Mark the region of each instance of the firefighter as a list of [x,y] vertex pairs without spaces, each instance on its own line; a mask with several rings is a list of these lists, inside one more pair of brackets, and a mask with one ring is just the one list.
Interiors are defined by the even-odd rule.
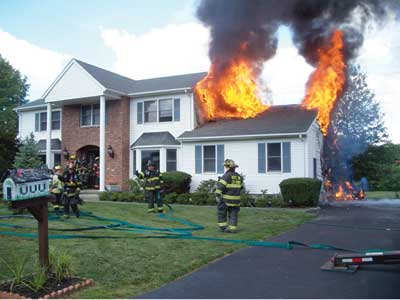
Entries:
[[[143,172],[135,172],[136,176],[140,179],[144,179],[145,183],[144,184],[144,196],[147,203],[148,201],[148,213],[155,212],[160,212],[160,213],[164,212],[164,209],[162,196],[163,192],[162,188],[163,182],[161,173],[157,170],[156,165],[152,161],[148,161],[147,165],[147,169]],[[156,209],[154,205],[156,201],[157,205]]]
[[56,199],[54,204],[53,205],[55,212],[57,215],[61,212],[59,210],[63,208],[62,201],[61,201],[64,184],[62,180],[62,170],[61,166],[57,165],[54,169],[54,174],[52,177],[52,182],[50,188],[50,192],[55,195]]
[[226,170],[225,174],[218,179],[216,193],[216,197],[218,204],[217,209],[217,213],[219,230],[223,232],[232,233],[236,233],[238,230],[238,214],[240,210],[240,193],[243,188],[243,177],[234,170],[238,167],[232,159],[226,159],[224,162],[224,166]]
[[64,217],[69,219],[70,210],[70,206],[77,218],[79,218],[80,214],[78,206],[79,198],[79,181],[76,174],[74,170],[74,163],[69,163],[68,170],[64,173],[63,177],[64,187],[63,201],[64,207]]

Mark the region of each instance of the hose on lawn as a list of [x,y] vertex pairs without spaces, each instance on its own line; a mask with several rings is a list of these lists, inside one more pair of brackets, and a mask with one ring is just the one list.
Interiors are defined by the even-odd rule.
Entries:
[[[177,239],[209,241],[233,244],[243,244],[249,246],[255,246],[286,249],[290,250],[296,247],[302,247],[312,249],[341,251],[362,253],[376,251],[384,251],[379,249],[358,250],[348,249],[326,244],[308,244],[295,241],[279,242],[235,239],[200,236],[194,236],[193,233],[205,229],[203,225],[193,223],[185,219],[173,217],[174,209],[169,205],[169,213],[162,213],[158,215],[161,218],[186,226],[182,228],[173,228],[157,227],[140,225],[117,219],[98,216],[90,212],[81,211],[81,217],[107,223],[103,225],[87,225],[82,227],[70,228],[48,228],[52,232],[77,232],[98,230],[105,229],[122,232],[130,232],[139,234],[150,233],[149,235],[134,236],[106,235],[68,234],[48,234],[49,239],[139,239],[154,238]],[[316,222],[306,222],[310,224],[329,226],[333,226],[356,229],[383,230],[388,230],[387,228],[369,227],[361,227],[320,223]],[[15,236],[25,238],[38,238],[38,233],[26,233],[7,231],[1,231],[0,235]],[[0,223],[0,227],[4,227],[18,229],[32,229],[32,226],[4,223]],[[0,219],[7,219],[18,218],[33,219],[33,216],[21,215],[6,215],[0,217]],[[49,214],[49,221],[61,221],[60,217],[54,214]],[[389,229],[393,231],[400,231],[400,229]],[[69,221],[68,223],[74,223]]]

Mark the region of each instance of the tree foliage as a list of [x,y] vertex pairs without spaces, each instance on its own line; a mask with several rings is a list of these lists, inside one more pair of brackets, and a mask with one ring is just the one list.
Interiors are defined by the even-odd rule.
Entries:
[[383,145],[375,146],[369,146],[365,152],[354,157],[352,161],[353,165],[355,179],[359,179],[363,176],[367,177],[368,180],[372,189],[377,190],[400,191],[400,145],[388,143]]
[[25,99],[29,85],[26,82],[26,78],[21,76],[21,74],[16,70],[4,59],[0,56],[0,177],[6,169],[11,167],[18,146],[16,141],[17,133],[17,115],[14,108],[23,104],[27,101]]
[[351,159],[367,149],[369,145],[375,145],[387,141],[387,135],[383,120],[383,114],[381,111],[379,103],[369,88],[366,80],[366,76],[361,70],[359,65],[353,64],[348,67],[346,86],[342,96],[338,99],[336,107],[331,116],[331,121],[328,135],[325,139],[323,153],[324,151],[323,160],[324,171],[332,170],[333,181],[344,180],[351,180],[352,175],[351,166]]
[[338,143],[341,150],[351,157],[364,151],[368,146],[382,142],[387,139],[387,135],[383,120],[383,114],[381,111],[379,102],[375,99],[375,95],[371,91],[367,85],[366,76],[361,70],[359,65],[350,65],[348,71],[347,85],[343,94],[339,100],[333,116],[331,126]]
[[36,168],[40,167],[43,163],[40,158],[39,156],[39,152],[37,144],[34,138],[33,132],[32,134],[31,132],[30,136],[26,137],[21,144],[15,157],[14,166],[14,168]]

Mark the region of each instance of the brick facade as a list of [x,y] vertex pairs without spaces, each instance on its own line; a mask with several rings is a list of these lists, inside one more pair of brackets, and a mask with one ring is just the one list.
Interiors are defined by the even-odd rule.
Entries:
[[[106,185],[118,185],[125,189],[126,187],[125,181],[129,178],[129,130],[130,126],[129,113],[129,108],[130,102],[128,98],[123,98],[120,100],[107,100],[106,105],[107,120],[106,125],[106,134],[105,147],[106,145],[105,162],[106,173],[105,182]],[[91,145],[99,147],[99,126],[87,127],[80,127],[80,105],[65,105],[62,111],[62,149],[66,148],[70,154],[73,154],[83,147]],[[110,145],[113,149],[114,155],[114,159],[109,156],[107,150]]]

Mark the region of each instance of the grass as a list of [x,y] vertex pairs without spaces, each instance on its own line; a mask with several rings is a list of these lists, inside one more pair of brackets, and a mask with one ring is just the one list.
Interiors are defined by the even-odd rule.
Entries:
[[370,199],[399,199],[400,197],[400,190],[399,192],[389,191],[369,191],[371,192],[367,192],[367,198]]
[[[74,257],[74,265],[78,276],[94,279],[96,286],[70,295],[75,298],[125,298],[139,295],[147,291],[153,290],[186,274],[206,264],[244,247],[236,244],[229,244],[207,241],[174,240],[170,239],[136,239],[128,238],[139,234],[119,232],[104,229],[82,233],[94,235],[126,235],[127,239],[50,239],[50,245],[66,251]],[[255,239],[260,240],[292,229],[314,217],[303,210],[276,209],[272,210],[264,209],[242,208],[239,215],[239,224],[241,231],[235,235],[220,234],[216,229],[216,212],[214,207],[175,206],[175,216],[206,226],[204,230],[194,233],[194,235],[217,237],[225,237],[239,239]],[[178,227],[183,226],[166,220],[161,219],[156,215],[148,215],[145,204],[129,203],[111,203],[93,202],[86,203],[83,209],[104,217],[116,218],[137,224],[166,227]],[[8,259],[10,252],[21,256],[28,255],[32,256],[32,262],[37,259],[38,251],[37,240],[10,236],[1,236],[0,257]],[[90,220],[83,218],[78,219],[72,218],[67,221],[50,221],[49,228],[71,227],[72,223],[81,225],[90,223]],[[36,225],[35,220],[19,219],[1,220],[4,222]],[[0,203],[0,215],[10,214],[5,205]],[[11,275],[7,270],[0,272],[0,276],[5,279]],[[10,231],[10,229],[1,227],[0,231]]]

